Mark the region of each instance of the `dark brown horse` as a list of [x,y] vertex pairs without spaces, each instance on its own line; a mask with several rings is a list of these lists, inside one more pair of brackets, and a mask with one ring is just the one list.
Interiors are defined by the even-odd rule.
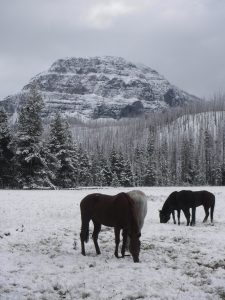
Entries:
[[101,229],[101,225],[109,226],[110,227],[114,227],[116,248],[115,246],[115,256],[119,258],[118,254],[118,250],[120,239],[120,231],[122,228],[123,232],[122,257],[126,256],[125,255],[125,251],[127,238],[128,235],[130,238],[130,242],[129,249],[134,261],[139,263],[140,242],[139,238],[141,234],[139,229],[136,210],[134,202],[128,194],[124,193],[120,193],[114,196],[107,195],[103,194],[96,193],[87,195],[80,203],[82,225],[81,226],[81,232],[80,234],[82,254],[86,256],[84,242],[88,242],[89,234],[89,223],[92,219],[94,226],[94,230],[92,235],[97,255],[101,253],[97,242],[99,233]]
[[[177,210],[178,214],[178,224],[180,224],[180,211],[182,210],[185,216],[187,221],[187,225],[195,225],[196,220],[195,219],[196,207],[203,205],[205,212],[205,217],[203,223],[207,221],[209,214],[209,208],[210,210],[210,214],[211,222],[213,222],[213,217],[215,202],[215,195],[207,191],[196,191],[196,192],[184,190],[183,191],[171,193],[165,202],[162,208],[159,212],[160,218],[160,223],[166,223],[170,220],[170,215],[172,213],[175,224],[175,218],[174,211]],[[192,210],[192,217],[190,223],[190,207]]]

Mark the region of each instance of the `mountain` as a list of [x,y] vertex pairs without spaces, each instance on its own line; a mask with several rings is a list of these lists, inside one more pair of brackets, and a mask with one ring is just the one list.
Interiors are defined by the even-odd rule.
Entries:
[[135,64],[118,57],[106,56],[108,57],[72,58],[60,59],[53,63],[49,69],[37,75],[24,87],[20,93],[7,97],[0,102],[11,115],[16,114],[20,105],[26,98],[31,87],[36,87],[44,99],[45,104],[44,115],[49,117],[56,111],[60,111],[64,114],[84,120],[89,119],[108,118],[119,119],[125,117],[135,117],[153,111],[161,111],[176,106],[182,106],[194,101],[198,101],[200,99],[189,94],[172,85],[162,76],[157,72],[149,67],[139,64]]

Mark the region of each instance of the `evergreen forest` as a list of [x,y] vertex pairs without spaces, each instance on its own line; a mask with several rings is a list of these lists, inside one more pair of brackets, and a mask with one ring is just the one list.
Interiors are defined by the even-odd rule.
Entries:
[[48,121],[43,119],[42,112],[44,105],[42,98],[35,89],[31,89],[28,99],[22,105],[16,122],[12,124],[9,117],[3,108],[0,108],[0,188],[26,188],[30,189],[45,188],[57,189],[74,188],[85,186],[122,186],[126,187],[149,186],[180,186],[203,185],[225,185],[225,117],[224,96],[220,95],[207,102],[191,104],[187,107],[173,109],[163,112],[153,113],[137,118],[123,119],[116,121],[97,120],[84,123],[57,113]]

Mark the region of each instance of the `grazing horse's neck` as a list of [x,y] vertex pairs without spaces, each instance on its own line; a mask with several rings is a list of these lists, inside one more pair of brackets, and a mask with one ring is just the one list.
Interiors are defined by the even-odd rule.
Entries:
[[169,212],[169,213],[173,211],[172,206],[171,208],[170,198],[168,198],[165,202],[162,208],[162,211],[165,212]]

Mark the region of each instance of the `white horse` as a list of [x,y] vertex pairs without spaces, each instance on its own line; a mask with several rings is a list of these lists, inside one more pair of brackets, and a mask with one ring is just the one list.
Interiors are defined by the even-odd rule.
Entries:
[[147,197],[144,192],[143,192],[139,190],[132,190],[127,193],[134,201],[137,208],[137,213],[138,221],[140,232],[144,224],[144,220],[147,213]]

